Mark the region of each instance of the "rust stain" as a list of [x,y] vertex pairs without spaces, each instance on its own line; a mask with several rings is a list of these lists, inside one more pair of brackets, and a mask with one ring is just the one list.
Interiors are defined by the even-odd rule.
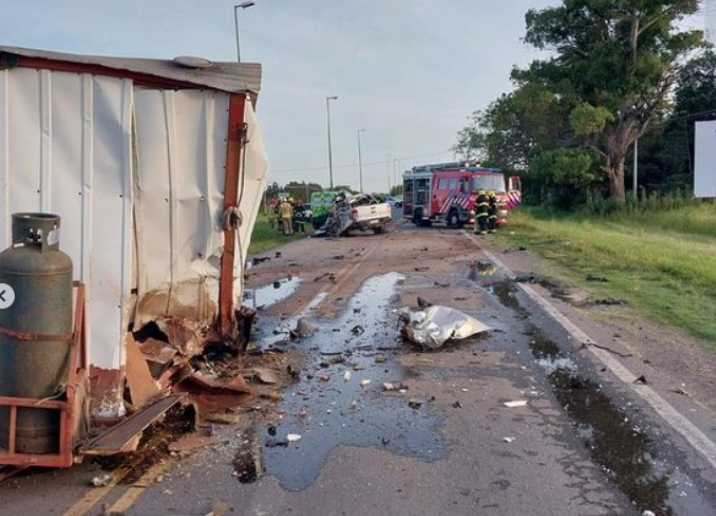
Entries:
[[211,300],[209,290],[205,282],[199,279],[173,284],[171,289],[158,289],[143,294],[138,298],[135,324],[140,327],[154,319],[170,317],[199,322],[205,325],[211,325],[216,320],[217,312],[217,301]]
[[98,423],[103,424],[111,424],[120,420],[120,417],[101,416],[104,407],[117,405],[120,401],[117,393],[121,391],[123,385],[124,375],[124,369],[105,369],[94,366],[90,366],[90,373],[89,377],[91,398],[90,399],[90,407],[91,413],[95,415],[93,420]]

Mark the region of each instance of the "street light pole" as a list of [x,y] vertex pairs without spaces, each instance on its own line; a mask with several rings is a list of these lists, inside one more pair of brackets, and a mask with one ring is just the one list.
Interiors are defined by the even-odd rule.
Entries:
[[246,9],[255,5],[255,2],[251,1],[246,1],[234,6],[234,10],[235,32],[236,43],[237,57],[237,62],[241,62],[240,51],[239,25],[238,22],[238,9]]
[[363,178],[362,163],[361,140],[361,133],[365,131],[365,129],[359,129],[357,132],[358,149],[359,171],[359,179],[360,193],[362,194],[364,193],[363,188]]
[[330,189],[332,190],[334,186],[333,177],[332,150],[331,137],[330,112],[330,100],[336,100],[339,98],[336,96],[327,96],[326,99],[327,128],[328,149],[329,171]]

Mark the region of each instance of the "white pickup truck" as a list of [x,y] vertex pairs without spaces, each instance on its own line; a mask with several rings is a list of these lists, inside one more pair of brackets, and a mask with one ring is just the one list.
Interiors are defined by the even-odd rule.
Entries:
[[386,226],[392,219],[392,206],[388,203],[380,203],[373,196],[363,194],[350,196],[338,196],[330,210],[325,224],[323,228],[328,235],[333,236],[345,235],[352,230],[358,230],[362,231],[371,230],[377,234],[385,232]]

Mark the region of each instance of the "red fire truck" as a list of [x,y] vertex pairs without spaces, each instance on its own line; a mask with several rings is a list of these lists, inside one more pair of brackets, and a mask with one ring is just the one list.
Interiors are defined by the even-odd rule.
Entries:
[[505,223],[508,212],[521,202],[521,185],[519,176],[510,176],[506,185],[505,176],[500,169],[483,168],[467,162],[459,162],[418,166],[403,173],[403,216],[419,226],[428,226],[434,223],[446,223],[448,227],[459,228],[474,221],[474,205],[478,190],[495,191],[498,201],[498,225]]

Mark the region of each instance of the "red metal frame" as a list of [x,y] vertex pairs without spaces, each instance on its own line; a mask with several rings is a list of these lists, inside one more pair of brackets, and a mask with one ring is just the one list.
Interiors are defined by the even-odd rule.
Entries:
[[[237,206],[239,197],[239,187],[241,174],[245,171],[241,170],[241,156],[243,149],[243,140],[245,128],[245,111],[246,95],[232,94],[230,98],[226,163],[225,167],[224,206],[225,212]],[[236,236],[238,229],[230,228],[224,228],[224,247],[221,259],[221,267],[219,291],[219,325],[222,336],[228,335],[232,328],[234,320],[234,273]]]
[[[76,290],[76,305],[74,317],[74,329],[70,351],[70,367],[64,400],[44,400],[29,398],[5,397],[0,396],[0,406],[10,407],[10,416],[8,449],[0,448],[0,464],[20,466],[35,466],[55,468],[70,467],[73,463],[73,454],[76,422],[75,418],[82,415],[80,408],[83,399],[78,393],[84,391],[80,387],[88,381],[85,315],[85,299],[84,284],[74,281],[73,286]],[[32,454],[18,453],[15,449],[17,408],[27,408],[60,410],[59,452],[55,454]]]
[[87,64],[24,56],[18,56],[18,62],[17,66],[22,67],[74,73],[85,73],[120,78],[131,78],[136,84],[148,87],[185,89],[202,89],[203,86],[189,82],[161,77],[139,72],[135,72],[127,70],[120,70],[96,64]]

